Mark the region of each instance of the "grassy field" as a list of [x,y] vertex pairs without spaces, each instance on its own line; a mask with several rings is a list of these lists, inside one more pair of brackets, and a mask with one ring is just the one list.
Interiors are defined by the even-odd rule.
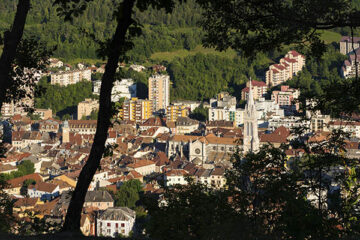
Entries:
[[210,54],[214,54],[220,56],[232,58],[236,56],[236,52],[235,51],[230,49],[224,52],[219,52],[212,48],[205,48],[200,45],[199,45],[194,49],[189,51],[184,49],[170,52],[158,52],[151,55],[151,60],[161,61],[165,60],[166,61],[170,61],[176,57],[184,58],[184,57],[197,54],[197,53]]
[[340,33],[324,30],[325,31],[319,31],[321,34],[321,39],[325,41],[326,43],[339,42],[341,38],[342,37]]

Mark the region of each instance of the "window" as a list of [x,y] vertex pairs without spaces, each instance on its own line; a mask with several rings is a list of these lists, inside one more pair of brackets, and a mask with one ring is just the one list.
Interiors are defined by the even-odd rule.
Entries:
[[121,233],[124,234],[125,232],[125,230],[121,230]]
[[121,227],[125,227],[125,224],[123,223],[121,223]]
[[116,228],[118,228],[118,223],[116,223]]
[[107,226],[110,227],[111,225],[111,223],[107,223]]

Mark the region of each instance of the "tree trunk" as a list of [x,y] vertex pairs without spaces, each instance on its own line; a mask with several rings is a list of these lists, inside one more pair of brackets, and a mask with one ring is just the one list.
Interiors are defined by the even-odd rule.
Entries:
[[3,52],[0,59],[0,109],[1,109],[6,96],[6,92],[11,85],[12,81],[10,74],[13,63],[16,55],[16,51],[19,44],[22,38],[27,15],[30,9],[30,0],[19,0],[16,13],[13,24],[11,30],[4,32],[4,45]]
[[125,0],[119,8],[119,11],[117,19],[117,28],[109,47],[111,49],[102,79],[100,95],[100,103],[98,116],[97,127],[94,140],[88,160],[84,166],[79,176],[76,187],[73,193],[62,230],[64,231],[79,232],[80,230],[80,224],[81,214],[86,194],[94,175],[100,164],[100,161],[104,152],[108,129],[109,128],[112,110],[111,101],[111,95],[114,79],[120,56],[123,54],[127,31],[129,27],[133,22],[131,17],[134,4],[134,0]]

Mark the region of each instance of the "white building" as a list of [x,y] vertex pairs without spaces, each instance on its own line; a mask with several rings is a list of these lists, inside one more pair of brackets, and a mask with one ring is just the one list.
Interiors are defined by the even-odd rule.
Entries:
[[97,236],[113,237],[117,237],[121,235],[127,237],[133,229],[136,217],[136,212],[126,207],[115,207],[113,208],[109,208],[100,214],[97,220]]
[[185,178],[188,173],[186,170],[182,169],[172,169],[164,174],[164,180],[165,186],[169,187],[170,186],[179,184],[182,185],[187,185],[188,182],[187,182]]
[[284,117],[277,116],[273,116],[268,122],[269,122],[269,124],[268,128],[273,131],[279,127],[282,126],[286,127],[284,128],[293,129],[299,127],[310,127],[310,121],[302,119],[301,117],[292,116]]
[[[112,102],[117,102],[121,98],[132,99],[130,98],[136,97],[137,91],[136,92],[137,87],[136,83],[134,83],[132,79],[121,79],[120,81],[118,80],[115,81],[112,90],[112,96],[111,98]],[[98,95],[100,95],[101,84],[101,80],[97,80],[99,81],[93,81],[93,94]]]
[[78,70],[62,72],[51,74],[51,84],[53,85],[58,84],[61,86],[66,86],[71,84],[75,84],[81,81],[91,81],[91,70],[89,69],[85,69],[87,70]]

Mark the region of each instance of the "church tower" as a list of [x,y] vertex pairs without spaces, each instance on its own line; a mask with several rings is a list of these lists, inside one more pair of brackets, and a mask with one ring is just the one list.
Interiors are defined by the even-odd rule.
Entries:
[[255,107],[255,103],[253,97],[251,80],[250,78],[249,92],[246,106],[245,107],[244,122],[243,143],[243,149],[244,153],[251,152],[257,152],[259,149],[258,127],[257,116],[257,112]]

